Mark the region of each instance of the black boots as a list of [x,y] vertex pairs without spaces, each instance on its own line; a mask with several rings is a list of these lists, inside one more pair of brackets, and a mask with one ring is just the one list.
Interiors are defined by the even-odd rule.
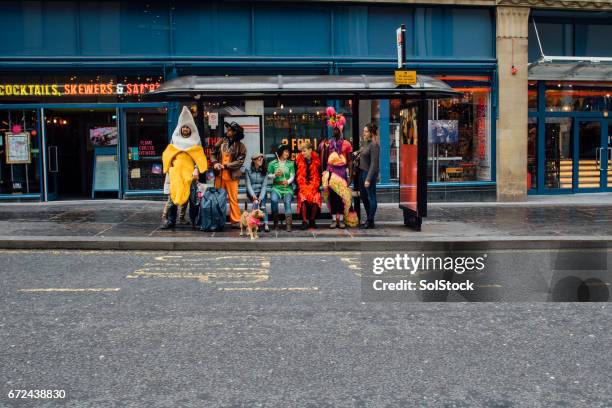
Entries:
[[367,220],[359,226],[359,229],[374,229],[375,227],[374,221]]
[[276,230],[278,229],[279,215],[278,213],[274,213],[273,216],[273,229]]
[[173,229],[175,226],[175,224],[168,221],[164,221],[159,228],[164,230],[169,229]]

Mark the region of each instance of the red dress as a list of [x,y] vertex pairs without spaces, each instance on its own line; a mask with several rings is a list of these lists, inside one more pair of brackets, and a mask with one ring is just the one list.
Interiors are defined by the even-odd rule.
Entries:
[[297,202],[298,212],[301,212],[302,202],[314,203],[321,209],[321,194],[319,190],[321,183],[321,178],[319,173],[320,167],[320,160],[318,154],[314,150],[311,154],[311,159],[309,165],[306,161],[302,153],[299,153],[296,158],[296,180],[298,188]]

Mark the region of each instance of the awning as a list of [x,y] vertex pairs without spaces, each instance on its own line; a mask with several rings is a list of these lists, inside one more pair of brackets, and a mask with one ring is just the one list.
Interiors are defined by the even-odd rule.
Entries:
[[315,75],[293,76],[278,75],[276,76],[186,76],[175,78],[164,83],[156,90],[146,94],[147,99],[164,100],[179,100],[184,99],[226,97],[239,97],[243,99],[259,99],[287,96],[369,97],[376,98],[399,98],[403,96],[417,98],[421,96],[430,99],[457,97],[462,95],[442,81],[428,76],[418,75],[416,84],[412,86],[397,87],[394,82],[394,76],[356,75],[349,76],[333,75]]
[[528,76],[529,80],[573,81],[612,81],[612,58],[604,57],[577,57],[555,56],[543,56],[537,61],[529,64],[529,72]]

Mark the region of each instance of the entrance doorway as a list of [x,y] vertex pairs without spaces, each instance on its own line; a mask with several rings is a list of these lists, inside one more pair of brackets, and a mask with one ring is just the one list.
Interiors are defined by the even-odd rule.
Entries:
[[612,120],[574,115],[575,116],[551,116],[545,118],[545,128],[543,158],[544,189],[549,192],[568,192],[572,193],[612,191]]
[[584,119],[580,118],[575,121],[576,130],[575,155],[577,159],[574,169],[574,191],[598,191],[607,189],[612,187],[612,180],[608,176],[611,170],[610,161],[610,131],[612,127],[608,120],[592,119]]
[[[118,134],[117,119],[117,113],[115,109],[48,109],[44,111],[44,119],[46,146],[47,200],[63,199],[114,198],[118,198],[118,189],[112,188],[116,183],[118,187],[119,179],[117,155]],[[99,188],[103,185],[111,188]]]

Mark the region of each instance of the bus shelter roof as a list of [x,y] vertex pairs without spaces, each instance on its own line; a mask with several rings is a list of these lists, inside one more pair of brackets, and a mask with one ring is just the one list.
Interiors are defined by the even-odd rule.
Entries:
[[316,97],[323,96],[339,98],[371,98],[390,99],[401,98],[418,99],[422,97],[429,99],[435,99],[459,97],[461,94],[442,81],[429,76],[417,75],[416,84],[412,85],[397,86],[392,75],[277,75],[273,76],[183,76],[164,82],[159,88],[146,94],[148,99],[162,100],[207,99],[218,97],[239,97],[243,99],[260,99],[290,96]]

